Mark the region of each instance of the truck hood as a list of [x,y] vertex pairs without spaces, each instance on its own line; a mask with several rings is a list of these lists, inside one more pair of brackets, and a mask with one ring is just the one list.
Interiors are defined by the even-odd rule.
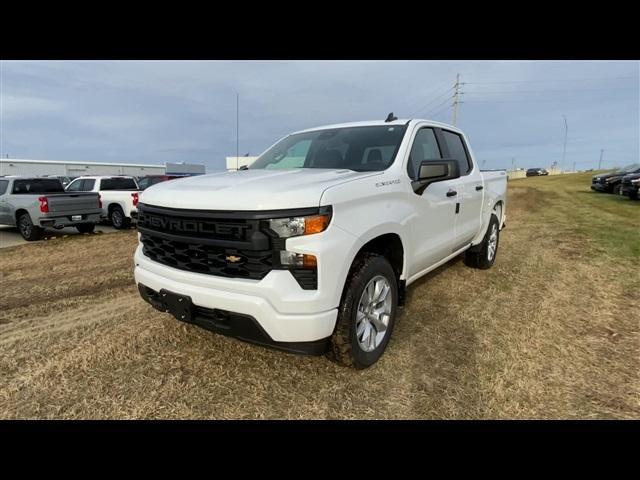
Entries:
[[354,180],[380,174],[382,172],[358,172],[342,169],[306,169],[271,170],[260,169],[223,172],[167,181],[151,186],[140,194],[140,202],[150,205],[187,209],[216,210],[268,210],[311,207],[319,206],[319,202],[323,192],[330,187]]

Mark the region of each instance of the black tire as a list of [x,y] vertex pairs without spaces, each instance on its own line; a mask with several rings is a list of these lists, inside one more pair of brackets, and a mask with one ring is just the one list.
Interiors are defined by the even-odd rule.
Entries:
[[638,200],[638,191],[630,191],[628,197],[629,195],[630,200]]
[[[383,354],[391,336],[395,322],[397,312],[398,290],[396,274],[387,259],[377,254],[366,253],[358,257],[352,266],[345,285],[340,306],[338,310],[337,324],[331,339],[331,348],[328,355],[330,359],[341,365],[359,369],[367,368],[376,362]],[[356,333],[356,320],[359,302],[367,285],[377,276],[382,276],[389,283],[391,298],[391,310],[385,334],[378,346],[371,351],[367,352],[360,346]]]
[[109,210],[109,219],[113,227],[117,229],[125,229],[129,228],[130,224],[130,219],[125,216],[123,211],[120,206],[116,205]]
[[[498,217],[492,213],[488,227],[482,242],[478,245],[467,250],[465,254],[464,261],[467,266],[480,269],[489,269],[494,263],[497,255],[499,244],[499,237],[500,233]],[[494,229],[497,236],[495,242],[495,248],[491,257],[489,253],[490,238]]]
[[615,184],[617,185],[613,186],[612,193],[616,195],[621,195],[622,185],[620,184]]
[[88,233],[92,233],[95,229],[95,224],[91,223],[88,223],[84,224],[79,224],[75,226],[79,233],[83,234]]
[[18,218],[17,225],[18,229],[25,240],[30,241],[36,241],[42,238],[44,233],[44,229],[38,226],[34,225],[28,213],[22,213]]

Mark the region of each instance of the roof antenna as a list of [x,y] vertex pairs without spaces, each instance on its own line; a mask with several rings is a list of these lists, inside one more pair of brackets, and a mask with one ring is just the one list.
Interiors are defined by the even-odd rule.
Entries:
[[397,120],[398,118],[393,115],[393,112],[392,112],[390,113],[389,113],[385,121],[385,123],[391,122]]

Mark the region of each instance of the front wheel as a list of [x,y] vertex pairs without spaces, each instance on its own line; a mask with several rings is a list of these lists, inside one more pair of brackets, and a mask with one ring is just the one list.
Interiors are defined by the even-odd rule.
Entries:
[[336,327],[331,339],[330,357],[341,365],[361,369],[369,367],[381,357],[389,341],[394,326],[397,308],[398,290],[396,275],[390,263],[382,256],[374,254],[364,254],[355,261],[348,277],[338,315]]
[[618,184],[614,186],[612,192],[616,195],[622,195],[622,185],[620,184]]
[[492,213],[487,230],[482,242],[478,245],[466,251],[464,260],[466,265],[473,268],[484,269],[488,269],[494,264],[498,249],[500,232],[498,219],[496,215]]
[[17,225],[20,232],[23,238],[28,241],[34,241],[39,240],[42,238],[44,231],[41,227],[34,225],[28,213],[23,213],[18,219]]

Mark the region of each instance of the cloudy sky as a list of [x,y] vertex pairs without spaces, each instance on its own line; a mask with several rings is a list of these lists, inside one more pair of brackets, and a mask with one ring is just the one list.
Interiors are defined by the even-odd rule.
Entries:
[[236,153],[236,93],[240,93],[240,154],[258,154],[288,132],[324,124],[384,118],[391,110],[400,118],[428,118],[451,123],[453,85],[459,72],[463,91],[457,124],[468,134],[477,159],[487,168],[546,166],[562,160],[566,116],[569,128],[565,166],[585,169],[597,167],[601,149],[605,149],[603,167],[619,166],[639,161],[640,137],[640,90],[638,62],[442,61],[306,61],[88,61],[30,62],[1,61],[0,66],[0,156],[14,158],[154,163],[183,161],[207,164],[209,171],[224,168],[224,158]]

